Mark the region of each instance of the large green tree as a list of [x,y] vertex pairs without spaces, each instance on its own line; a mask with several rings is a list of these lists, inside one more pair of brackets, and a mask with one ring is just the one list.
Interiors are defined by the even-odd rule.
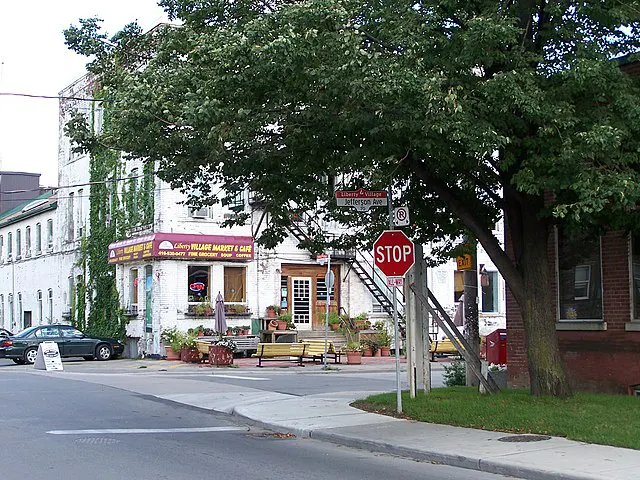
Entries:
[[[159,175],[176,187],[215,202],[218,184],[224,184],[228,197],[247,187],[265,197],[271,221],[258,240],[272,246],[282,239],[292,211],[308,210],[358,228],[340,241],[367,241],[385,226],[384,212],[357,213],[336,209],[332,189],[383,188],[391,182],[399,203],[409,205],[414,223],[409,233],[422,242],[472,233],[484,247],[506,281],[522,312],[532,394],[570,395],[557,342],[548,254],[555,226],[561,222],[568,231],[634,228],[637,221],[636,204],[640,199],[640,89],[637,80],[624,75],[613,58],[634,53],[640,44],[640,7],[637,1],[538,1],[273,0],[163,0],[159,2],[179,25],[159,27],[144,35],[131,25],[108,41],[95,18],[65,31],[69,47],[93,58],[87,68],[100,77],[115,114],[102,140],[136,156],[160,163]],[[506,254],[491,229],[504,213],[514,255]]]

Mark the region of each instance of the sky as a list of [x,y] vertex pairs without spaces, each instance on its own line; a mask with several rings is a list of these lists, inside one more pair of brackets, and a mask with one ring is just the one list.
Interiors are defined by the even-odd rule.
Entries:
[[[167,21],[166,15],[154,0],[27,0],[21,2],[2,0],[0,4],[0,93],[15,93],[44,96],[57,96],[62,89],[84,74],[87,59],[69,50],[64,43],[63,30],[72,24],[77,24],[79,18],[99,17],[103,19],[103,29],[111,35],[127,23],[137,20],[143,30],[147,30],[159,23]],[[0,95],[0,170],[41,173],[40,182],[42,186],[57,186],[57,150],[59,126],[58,113],[58,100]]]

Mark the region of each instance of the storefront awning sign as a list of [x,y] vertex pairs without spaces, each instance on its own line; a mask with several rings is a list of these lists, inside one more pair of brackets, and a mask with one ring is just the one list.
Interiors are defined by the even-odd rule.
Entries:
[[254,251],[254,242],[252,237],[240,236],[206,235],[156,233],[156,234],[133,238],[115,242],[109,245],[108,262],[114,264],[154,258],[161,259],[217,260],[246,261],[253,259]]

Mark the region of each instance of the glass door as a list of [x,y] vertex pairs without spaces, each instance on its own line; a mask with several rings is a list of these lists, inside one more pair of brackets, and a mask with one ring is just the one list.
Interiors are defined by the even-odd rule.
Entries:
[[310,277],[294,277],[291,279],[292,295],[292,320],[298,330],[311,330],[311,325],[312,312],[311,303],[311,289],[312,283]]

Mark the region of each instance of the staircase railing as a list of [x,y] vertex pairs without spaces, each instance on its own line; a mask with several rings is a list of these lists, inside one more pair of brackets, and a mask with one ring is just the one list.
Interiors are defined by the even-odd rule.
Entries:
[[[344,255],[345,259],[350,262],[353,270],[380,305],[382,309],[390,315],[393,315],[393,289],[396,289],[396,303],[400,317],[403,317],[405,301],[404,293],[403,289],[387,286],[385,277],[375,265],[373,257],[371,253],[366,251],[356,250],[349,255]],[[317,221],[317,217],[313,217],[307,213],[297,215],[293,218],[288,228],[291,233],[299,242],[306,241],[310,239],[307,233],[308,226],[311,225],[328,235],[322,225]]]

